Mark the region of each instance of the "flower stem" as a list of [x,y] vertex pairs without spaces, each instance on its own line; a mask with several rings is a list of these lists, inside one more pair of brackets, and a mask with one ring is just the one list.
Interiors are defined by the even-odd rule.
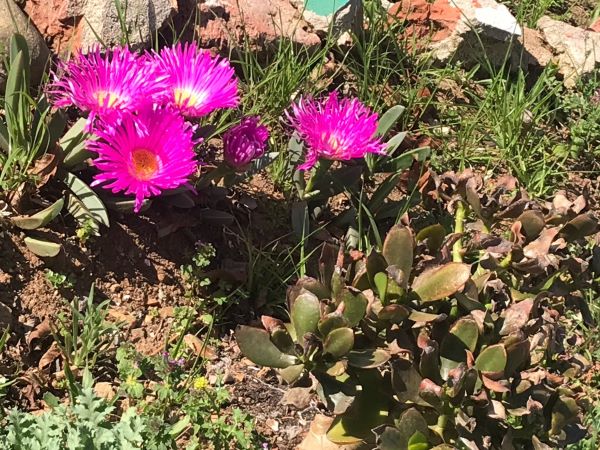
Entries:
[[[466,213],[466,206],[462,200],[458,200],[457,206],[455,214],[455,220],[454,233],[464,233],[464,224]],[[453,262],[463,262],[462,253],[463,247],[462,238],[460,238],[453,244]]]
[[316,177],[319,172],[319,170],[321,166],[320,162],[317,162],[315,166],[312,170],[311,174],[307,182],[304,192],[303,196],[305,197],[312,191]]

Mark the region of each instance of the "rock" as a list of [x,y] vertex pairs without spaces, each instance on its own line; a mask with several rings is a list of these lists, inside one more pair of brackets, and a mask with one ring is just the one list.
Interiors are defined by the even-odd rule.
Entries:
[[521,52],[513,51],[512,59],[514,67],[523,67],[529,73],[541,72],[552,60],[554,54],[547,47],[542,35],[539,31],[530,28],[524,27],[522,36],[519,40],[519,49],[525,49]]
[[[71,51],[85,50],[101,41],[108,45],[121,43],[123,35],[115,0],[26,0],[25,9],[35,24],[52,43],[52,47],[55,52],[60,53]],[[167,24],[177,10],[177,0],[130,0],[121,3],[125,8],[124,14],[126,28],[129,32],[129,43],[133,48],[146,47],[150,44],[156,33],[162,26]]]
[[[33,84],[39,83],[45,70],[50,53],[48,48],[41,34],[31,22],[27,16],[16,4],[13,0],[1,0],[0,5],[0,60],[3,60],[8,52],[10,39],[13,34],[18,31],[26,38],[28,44],[31,61],[31,80]],[[4,71],[3,64],[0,64],[0,92],[4,92],[6,80],[6,74]]]
[[310,25],[302,17],[301,12],[288,0],[206,0],[199,3],[200,21],[196,33],[201,46],[222,49],[230,48],[234,45],[242,45],[246,38],[251,46],[264,49],[274,46],[282,36],[293,42],[309,48],[320,45],[320,37],[310,29]]
[[115,397],[116,393],[114,388],[111,383],[107,382],[99,382],[94,385],[94,393],[99,397],[110,401]]
[[597,18],[588,28],[588,30],[596,32],[600,32],[600,18]]
[[434,0],[403,0],[392,5],[389,11],[391,19],[406,21],[408,25],[404,38],[427,41],[429,49],[437,60],[443,63],[455,59],[468,63],[476,63],[483,53],[488,57],[492,64],[501,65],[512,42],[522,35],[522,31],[515,18],[505,6],[493,0]]
[[578,78],[592,72],[600,66],[600,33],[586,30],[544,16],[538,22],[537,26],[543,39],[553,55],[552,61],[557,64],[559,73],[563,76],[565,87],[574,87]]
[[313,396],[311,387],[306,388],[300,387],[294,387],[296,388],[291,388],[285,392],[281,400],[281,404],[286,405],[292,405],[298,409],[302,410],[308,407]]

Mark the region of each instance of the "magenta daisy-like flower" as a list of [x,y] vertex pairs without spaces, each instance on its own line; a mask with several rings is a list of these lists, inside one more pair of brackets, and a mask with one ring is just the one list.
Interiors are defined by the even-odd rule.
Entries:
[[337,92],[332,92],[328,97],[320,101],[309,98],[302,99],[296,104],[292,106],[292,114],[287,114],[291,123],[308,148],[304,163],[298,167],[299,171],[312,168],[320,157],[331,160],[347,160],[364,157],[367,153],[384,154],[385,144],[378,138],[374,136],[378,123],[378,116],[356,99],[338,99]]
[[189,177],[196,169],[193,134],[193,128],[177,112],[166,109],[147,108],[139,111],[137,115],[124,114],[121,121],[114,127],[102,120],[97,123],[93,133],[100,139],[88,141],[88,148],[98,153],[98,158],[93,162],[99,171],[92,185],[101,185],[115,193],[135,194],[135,212],[139,211],[145,198],[159,194],[162,190],[175,188],[187,182]]
[[179,43],[171,48],[163,48],[159,54],[155,56],[155,63],[160,73],[166,76],[168,84],[166,95],[166,101],[188,117],[199,117],[207,115],[217,109],[236,107],[239,102],[237,90],[237,78],[228,60],[217,56],[213,57],[209,51],[200,49],[194,43],[182,45]]
[[80,54],[70,61],[63,64],[59,70],[60,75],[55,77],[54,82],[50,84],[48,91],[53,99],[55,107],[77,106],[82,111],[90,113],[90,124],[97,115],[106,116],[118,113],[135,111],[157,100],[166,87],[165,78],[156,74],[154,67],[146,56],[141,56],[132,52],[126,47],[118,47],[102,53],[99,47],[95,48],[87,54]]
[[223,135],[224,153],[224,158],[227,163],[234,168],[241,169],[255,159],[263,155],[265,151],[269,133],[267,127],[259,123],[260,117],[245,117],[238,125],[233,127]]

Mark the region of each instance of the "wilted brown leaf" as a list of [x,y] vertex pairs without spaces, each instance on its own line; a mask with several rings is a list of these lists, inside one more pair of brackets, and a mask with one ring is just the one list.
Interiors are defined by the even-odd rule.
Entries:
[[196,355],[209,360],[213,360],[217,358],[217,354],[215,349],[208,345],[196,336],[192,334],[188,334],[184,336],[184,342],[188,347],[189,349],[193,351]]
[[49,348],[40,359],[38,363],[38,369],[43,370],[47,367],[52,364],[53,361],[61,355],[60,349],[54,340]]
[[50,321],[46,318],[32,330],[26,338],[26,342],[28,346],[30,351],[31,351],[38,341],[40,341],[44,339],[51,334]]

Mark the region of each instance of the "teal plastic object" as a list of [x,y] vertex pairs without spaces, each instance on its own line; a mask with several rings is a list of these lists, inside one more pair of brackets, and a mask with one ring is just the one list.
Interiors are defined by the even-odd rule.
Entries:
[[322,16],[328,16],[334,13],[348,3],[349,0],[305,0],[305,6],[306,10]]

